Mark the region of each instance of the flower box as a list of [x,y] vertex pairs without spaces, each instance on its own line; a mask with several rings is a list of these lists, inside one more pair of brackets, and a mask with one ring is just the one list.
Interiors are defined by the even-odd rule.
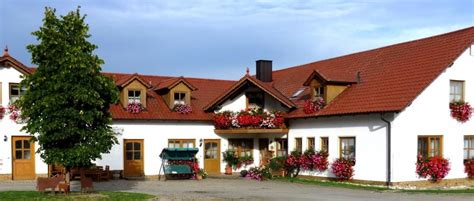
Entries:
[[306,100],[304,105],[303,110],[306,114],[313,114],[324,108],[326,104],[323,98],[315,98],[317,99],[313,101],[311,100]]
[[247,109],[239,112],[223,111],[225,112],[216,113],[214,116],[214,123],[216,130],[227,129],[240,129],[244,128],[249,129],[272,129],[285,128],[283,114],[277,111],[273,112],[268,112],[261,109]]
[[462,123],[464,123],[468,121],[471,118],[472,114],[472,108],[468,102],[453,102],[455,103],[450,103],[451,116],[455,119]]

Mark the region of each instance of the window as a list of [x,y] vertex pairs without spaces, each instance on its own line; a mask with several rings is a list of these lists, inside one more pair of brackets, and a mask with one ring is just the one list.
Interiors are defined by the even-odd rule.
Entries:
[[175,92],[174,95],[174,105],[180,104],[184,104],[183,105],[187,103],[185,101],[186,93],[182,92]]
[[252,156],[253,154],[253,139],[229,139],[229,148],[230,150],[234,150],[238,156]]
[[21,95],[25,93],[26,90],[23,86],[21,89],[19,84],[10,84],[10,103],[13,103],[20,98]]
[[341,137],[340,140],[340,158],[351,159],[355,159],[355,137]]
[[30,148],[30,144],[29,140],[19,140],[15,141],[15,159],[20,159],[18,160],[25,159],[27,160],[31,158]]
[[195,148],[195,139],[169,139],[168,142],[168,148]]
[[295,138],[295,151],[299,152],[297,153],[302,153],[302,138]]
[[423,158],[425,158],[437,156],[442,156],[442,136],[419,136],[418,139],[418,153],[422,155]]
[[313,90],[313,98],[323,98],[324,96],[324,91],[325,91],[323,86],[319,86],[321,87],[314,87]]
[[470,135],[472,136],[465,136],[464,139],[464,160],[473,159],[474,159],[474,135]]
[[141,103],[141,91],[139,90],[128,90],[128,103]]
[[247,108],[263,108],[264,106],[264,94],[260,92],[249,92],[246,94],[247,100]]
[[141,160],[141,142],[127,142],[126,145],[126,160]]
[[288,147],[287,140],[288,139],[279,138],[277,139],[275,139],[276,145],[276,156],[278,157],[282,156],[286,156],[287,154]]
[[297,98],[305,89],[305,87],[301,87],[303,88],[297,89],[299,90],[295,92],[291,97],[293,99]]
[[313,137],[309,137],[307,138],[308,142],[308,147],[307,149],[309,150],[313,150],[314,152],[315,148],[315,138]]
[[450,83],[450,102],[459,102],[464,101],[464,81],[457,81],[451,80]]
[[320,150],[321,152],[325,152],[328,153],[329,149],[329,138],[327,137],[323,137],[319,138],[321,139],[321,145]]

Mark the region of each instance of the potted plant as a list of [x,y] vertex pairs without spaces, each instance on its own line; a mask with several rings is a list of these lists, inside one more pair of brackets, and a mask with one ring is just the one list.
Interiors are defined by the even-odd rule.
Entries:
[[239,159],[236,155],[235,151],[233,150],[225,150],[227,151],[223,152],[223,161],[226,162],[225,174],[229,175],[232,174],[232,170],[236,168],[239,163]]
[[207,176],[208,175],[206,171],[202,168],[200,168],[196,175],[196,179],[199,180],[205,179]]
[[282,156],[280,157],[276,157],[271,159],[268,165],[268,166],[272,173],[272,175],[279,176],[285,176],[284,163],[285,165],[286,157]]

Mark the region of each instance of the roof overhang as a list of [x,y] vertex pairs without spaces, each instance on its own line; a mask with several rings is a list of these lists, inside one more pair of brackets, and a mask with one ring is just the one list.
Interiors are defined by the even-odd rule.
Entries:
[[216,106],[221,104],[232,97],[237,93],[240,92],[240,89],[247,86],[249,83],[255,86],[271,96],[285,106],[289,108],[295,108],[296,106],[294,103],[287,99],[284,95],[280,94],[278,94],[279,92],[275,89],[268,86],[266,86],[260,81],[248,75],[246,75],[236,83],[228,90],[213,101],[203,108],[205,111],[209,111],[215,108]]
[[0,57],[0,64],[1,64],[6,67],[11,67],[17,70],[23,74],[26,75],[31,74],[31,73],[30,69],[20,62],[12,57],[8,55],[5,55]]

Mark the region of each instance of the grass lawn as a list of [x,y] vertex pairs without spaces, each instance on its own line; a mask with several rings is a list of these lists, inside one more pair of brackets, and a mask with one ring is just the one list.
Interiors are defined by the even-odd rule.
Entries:
[[385,191],[395,192],[416,193],[427,193],[448,194],[457,193],[470,194],[474,194],[474,188],[466,189],[436,189],[412,190],[396,189],[392,189],[385,187],[381,186],[365,185],[350,183],[346,182],[326,181],[310,179],[281,177],[277,177],[272,180],[287,182],[291,182],[296,183],[316,185],[323,186],[336,187],[365,190],[376,191],[382,192]]
[[147,200],[156,197],[148,194],[137,193],[119,192],[101,192],[89,193],[83,194],[74,192],[68,195],[61,194],[59,193],[55,194],[49,193],[42,193],[34,191],[6,191],[4,192],[0,192],[0,200],[61,200],[82,200],[95,201],[118,200]]

